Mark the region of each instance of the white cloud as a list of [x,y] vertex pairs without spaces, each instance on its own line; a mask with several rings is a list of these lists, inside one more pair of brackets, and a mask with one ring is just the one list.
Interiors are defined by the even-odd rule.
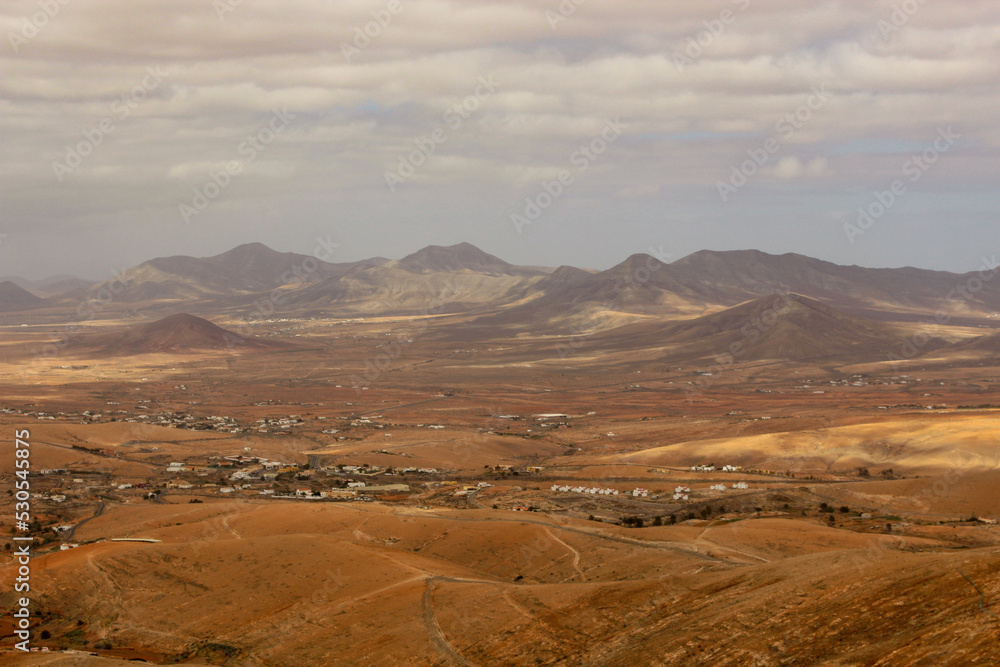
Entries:
[[642,185],[635,185],[626,187],[619,190],[615,193],[615,197],[623,199],[629,199],[649,197],[653,197],[659,194],[661,190],[661,186],[654,184],[646,184]]
[[[877,25],[893,13],[894,0],[848,1],[754,0],[742,11],[738,2],[654,3],[642,0],[582,4],[553,31],[544,13],[557,5],[526,0],[412,0],[348,63],[340,47],[387,5],[384,0],[260,0],[242,2],[221,21],[207,0],[180,0],[127,3],[105,0],[69,3],[15,53],[7,36],[38,10],[37,0],[15,0],[1,7],[0,131],[4,137],[1,227],[6,230],[67,229],[91,224],[97,212],[116,211],[119,218],[140,205],[170,221],[177,203],[216,166],[237,158],[237,145],[266,124],[273,109],[288,108],[298,120],[247,174],[254,186],[226,190],[226,206],[212,206],[215,228],[236,238],[245,215],[270,195],[281,218],[291,178],[297,194],[332,210],[349,201],[392,220],[412,218],[413,207],[384,188],[383,172],[413,140],[443,124],[444,111],[473,92],[480,76],[494,75],[499,89],[444,142],[434,160],[407,184],[407,197],[423,187],[476,211],[470,191],[490,190],[513,205],[541,180],[554,177],[610,117],[628,121],[628,132],[583,175],[566,198],[592,196],[609,219],[626,198],[654,203],[662,193],[697,218],[719,214],[700,198],[775,130],[776,121],[803,105],[813,86],[827,85],[832,99],[782,142],[782,150],[747,191],[775,187],[775,180],[805,179],[830,195],[849,199],[851,189],[876,187],[899,167],[901,150],[924,144],[941,125],[959,127],[964,141],[922,185],[988,189],[1000,176],[1000,142],[995,117],[1000,104],[1000,5],[986,0],[927,3],[887,40]],[[163,67],[170,75],[71,175],[59,183],[50,168],[140,80],[147,67]],[[672,57],[728,7],[736,18],[686,67],[678,69]],[[461,229],[457,219],[435,221],[440,228]],[[489,225],[506,211],[482,212]]]
[[773,168],[771,172],[776,178],[789,180],[809,177],[813,178],[825,175],[827,173],[828,163],[826,158],[816,158],[804,164],[797,156],[788,156],[780,159]]

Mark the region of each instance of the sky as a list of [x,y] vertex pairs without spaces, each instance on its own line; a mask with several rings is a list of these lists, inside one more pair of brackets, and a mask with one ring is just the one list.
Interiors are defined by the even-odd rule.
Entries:
[[701,249],[795,252],[843,264],[974,270],[1000,250],[1000,4],[992,0],[738,0],[655,2],[648,0],[166,0],[5,0],[0,6],[0,274],[37,278],[66,272],[98,280],[153,257],[180,254],[206,257],[255,240],[278,250],[309,254],[323,239],[337,261],[403,256],[427,245],[470,242],[514,264],[607,268],[640,251],[675,259]]

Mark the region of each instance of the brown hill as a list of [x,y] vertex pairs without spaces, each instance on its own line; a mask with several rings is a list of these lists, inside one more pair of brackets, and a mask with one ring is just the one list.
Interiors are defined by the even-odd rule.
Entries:
[[394,266],[416,273],[447,272],[470,272],[493,276],[502,275],[537,275],[539,271],[517,267],[481,250],[472,244],[465,242],[450,246],[428,246],[397,261]]
[[[275,251],[260,243],[248,243],[213,257],[199,258],[187,256],[172,256],[150,260],[124,273],[128,288],[115,298],[120,301],[129,302],[165,299],[179,299],[188,300],[258,293],[288,286],[297,287],[341,275],[359,266],[373,266],[389,261],[382,258],[338,264],[324,262],[308,255]],[[115,287],[114,293],[119,294],[119,286],[102,283],[87,291],[85,295],[94,296],[104,287]]]
[[97,281],[84,279],[74,275],[66,274],[58,274],[41,279],[31,280],[16,276],[8,276],[0,277],[0,281],[8,280],[38,296],[45,298],[70,292],[78,292],[95,285]]
[[[788,361],[812,361],[826,359],[853,361],[888,359],[891,351],[899,347],[903,334],[889,325],[848,315],[813,299],[795,294],[766,296],[713,314],[677,322],[646,322],[629,325],[605,333],[594,339],[603,347],[610,349],[668,348],[666,358],[689,360],[729,356],[738,361],[770,359]],[[929,350],[944,343],[924,347]]]
[[[43,572],[32,598],[54,612],[39,621],[57,637],[73,635],[160,653],[167,662],[191,663],[192,647],[214,647],[213,664],[365,665],[774,665],[855,664],[878,665],[987,665],[998,636],[990,604],[997,596],[997,547],[957,549],[919,538],[864,533],[818,525],[815,520],[749,519],[727,525],[655,527],[637,531],[540,513],[527,519],[488,510],[422,513],[380,506],[244,502],[191,504],[109,504],[108,511],[80,528],[81,547],[37,556],[36,567]],[[159,542],[91,542],[100,537],[142,536]],[[2,574],[5,586],[16,578],[16,568],[6,565]],[[55,660],[43,664],[85,664]]]
[[303,288],[282,298],[284,307],[308,314],[320,313],[335,308],[344,312],[369,313],[411,313],[438,314],[448,312],[464,312],[472,309],[501,307],[517,299],[534,282],[548,278],[544,271],[511,265],[466,243],[448,247],[430,246],[402,259],[375,266],[356,266],[342,274]]
[[970,352],[985,356],[990,358],[1000,356],[1000,332],[977,337],[967,341],[954,345],[952,349],[958,352]]
[[569,302],[578,305],[587,302],[596,303],[613,310],[627,310],[633,312],[646,312],[659,306],[672,310],[670,306],[683,302],[715,302],[719,295],[698,281],[681,281],[670,266],[647,254],[642,253],[631,256],[624,261],[607,270],[592,274],[579,271],[557,271],[537,286],[545,293],[536,305],[547,307]]
[[[611,312],[650,315],[696,316],[713,307],[736,305],[765,295],[788,291],[791,283],[810,287],[800,293],[816,297],[847,296],[850,290],[846,284],[840,285],[842,292],[837,292],[832,282],[819,279],[804,281],[791,279],[796,271],[805,272],[805,267],[782,266],[780,271],[773,267],[782,264],[782,258],[757,251],[722,253],[703,251],[669,265],[645,253],[635,254],[607,270],[591,274],[580,271],[557,271],[532,286],[523,296],[536,296],[497,316],[493,319],[530,326],[545,332],[568,328],[590,330],[600,328],[604,320],[596,313]],[[820,261],[803,258],[807,263]]]
[[679,281],[671,273],[669,266],[647,254],[636,254],[610,269],[592,273],[566,265],[539,279],[523,283],[508,296],[511,306],[476,320],[475,327],[486,332],[497,326],[511,327],[535,333],[560,333],[599,330],[622,324],[622,319],[616,314],[677,315],[692,315],[704,312],[706,305],[715,304],[719,297],[696,281],[690,286]]
[[732,251],[713,251],[703,250],[673,262],[669,268],[685,283],[694,278],[710,283],[715,289],[739,298],[755,294],[759,296],[782,291],[802,294],[846,307],[879,310],[888,307],[899,310],[943,309],[947,312],[955,311],[954,304],[948,301],[971,280],[973,285],[982,284],[982,289],[972,292],[971,298],[964,300],[959,311],[980,311],[995,312],[1000,304],[1000,281],[983,280],[974,272],[960,274],[907,267],[884,269],[875,269],[856,266],[843,266],[793,253],[774,255],[754,250]]
[[0,283],[0,312],[5,312],[26,310],[39,308],[49,305],[46,301],[19,286],[13,282],[8,280]]
[[178,313],[154,322],[130,327],[123,331],[84,336],[74,347],[81,351],[90,351],[100,356],[125,356],[152,353],[176,353],[219,350],[261,349],[271,347],[276,344],[239,335],[193,315]]
[[[598,311],[656,315],[693,315],[712,307],[731,306],[770,294],[793,292],[826,302],[854,315],[881,320],[920,319],[929,311],[948,313],[955,324],[964,317],[979,318],[1000,309],[1000,281],[984,280],[975,273],[961,274],[912,268],[878,269],[838,265],[796,254],[774,255],[754,250],[717,252],[705,250],[666,264],[647,254],[636,254],[610,269],[590,275],[581,272],[557,271],[521,291],[525,301],[492,319],[549,332],[570,328],[596,330],[602,320],[593,316]],[[956,299],[957,290],[970,284],[982,287],[965,299]]]

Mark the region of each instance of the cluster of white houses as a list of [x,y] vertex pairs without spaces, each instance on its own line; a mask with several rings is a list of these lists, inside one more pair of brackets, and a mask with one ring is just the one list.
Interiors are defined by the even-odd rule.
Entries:
[[[745,482],[737,482],[733,483],[731,488],[737,490],[744,490],[749,489],[749,485]],[[723,491],[727,490],[727,485],[720,483],[714,484],[709,488],[712,490],[719,491]]]
[[256,422],[256,431],[259,433],[268,433],[269,431],[286,432],[291,430],[294,426],[298,426],[302,424],[303,420],[300,415],[290,415],[283,418],[270,418],[258,419]]
[[[692,472],[712,472],[716,470],[716,467],[712,465],[698,465],[690,467]],[[720,470],[723,472],[737,472],[743,469],[739,466],[725,465]]]
[[[597,487],[573,486],[553,484],[550,488],[554,492],[569,492],[593,495],[612,496],[618,496],[622,494],[618,489]],[[631,491],[626,491],[624,495],[635,497],[649,497],[649,490],[639,487]]]
[[688,500],[691,491],[689,487],[685,486],[677,486],[674,491],[673,498],[675,500]]
[[569,492],[595,495],[614,496],[618,496],[620,492],[616,489],[595,487],[559,485],[554,485],[550,488],[554,492]]

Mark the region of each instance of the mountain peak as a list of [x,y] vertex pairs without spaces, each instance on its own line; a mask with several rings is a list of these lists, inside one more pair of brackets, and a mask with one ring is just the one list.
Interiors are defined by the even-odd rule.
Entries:
[[119,356],[154,353],[174,353],[219,350],[257,349],[267,347],[268,343],[252,338],[246,338],[222,328],[205,319],[186,313],[176,313],[150,323],[134,325],[122,331],[97,334],[81,341],[79,347],[96,351],[101,356]]
[[886,358],[893,345],[901,338],[894,328],[867,319],[851,316],[815,299],[794,293],[776,293],[757,298],[707,316],[666,327],[674,337],[721,350],[746,360],[777,359],[797,361],[831,358],[876,360]]
[[252,242],[239,245],[225,252],[210,258],[223,260],[232,258],[263,257],[268,257],[283,254],[260,242]]
[[467,242],[464,242],[449,246],[430,245],[399,260],[396,265],[401,268],[417,273],[469,271],[495,275],[500,274],[510,275],[518,272],[516,267],[490,254]]
[[0,312],[23,310],[38,308],[47,305],[47,302],[39,297],[9,280],[0,282]]
[[723,250],[702,249],[685,256],[677,261],[679,262],[691,259],[738,257],[738,256],[747,257],[763,258],[768,257],[777,257],[778,255],[755,249]]
[[701,269],[709,269],[719,267],[728,267],[728,270],[734,270],[737,266],[742,268],[763,265],[774,268],[782,266],[805,269],[827,268],[837,266],[831,263],[796,253],[773,254],[754,249],[745,249],[741,250],[701,250],[690,254],[673,262],[672,266],[680,268]]
[[658,270],[667,265],[651,255],[644,253],[635,253],[626,258],[627,259],[607,270],[617,272],[631,270],[636,270],[644,267],[648,270]]

